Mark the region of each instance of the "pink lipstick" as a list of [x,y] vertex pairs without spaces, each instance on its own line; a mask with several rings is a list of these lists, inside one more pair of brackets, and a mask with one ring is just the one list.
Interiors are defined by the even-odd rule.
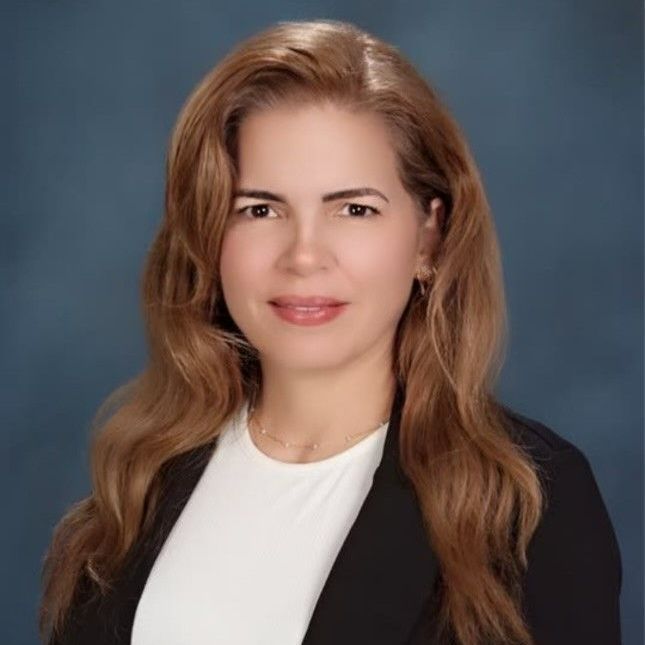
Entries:
[[334,298],[323,296],[309,296],[283,295],[272,299],[269,303],[274,311],[281,319],[294,324],[309,326],[321,324],[333,320],[344,311],[349,303]]

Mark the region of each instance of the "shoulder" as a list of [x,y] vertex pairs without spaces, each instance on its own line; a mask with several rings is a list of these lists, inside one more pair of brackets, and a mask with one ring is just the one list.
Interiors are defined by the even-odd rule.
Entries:
[[547,497],[547,504],[557,504],[566,493],[580,502],[585,501],[596,506],[603,502],[591,464],[586,454],[575,444],[539,420],[526,416],[507,406],[502,406],[509,432],[515,443],[522,448],[524,452],[530,456],[538,473]]
[[578,447],[551,428],[538,420],[524,415],[509,406],[501,405],[501,409],[507,421],[508,428],[516,441],[530,452],[531,456],[541,461],[551,459],[554,454],[562,451],[569,450],[583,454]]
[[506,418],[509,431],[514,441],[532,460],[541,482],[545,496],[545,510],[543,524],[549,521],[559,521],[570,524],[581,521],[581,516],[588,516],[605,525],[603,529],[611,528],[604,501],[589,459],[582,449],[552,428],[540,421],[522,414],[507,406],[501,406]]
[[622,580],[621,556],[615,532],[588,458],[580,448],[540,421],[523,415],[508,407],[502,406],[513,438],[533,460],[543,486],[544,506],[542,516],[527,549],[528,566],[524,583],[524,589],[528,618],[535,632],[543,637],[543,642],[559,643],[560,635],[568,634],[572,642],[620,643],[619,598]]
[[588,457],[578,446],[542,422],[524,415],[506,406],[501,406],[508,422],[508,429],[514,441],[532,460],[543,487],[545,502],[542,525],[559,521],[565,526],[581,525],[592,520],[598,523],[598,528],[612,529],[601,492]]

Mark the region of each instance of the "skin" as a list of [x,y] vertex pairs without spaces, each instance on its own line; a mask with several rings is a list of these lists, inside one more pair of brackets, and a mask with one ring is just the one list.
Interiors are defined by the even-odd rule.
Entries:
[[[395,155],[384,120],[372,112],[353,113],[332,104],[284,106],[249,114],[239,126],[239,175],[236,190],[263,190],[284,198],[285,202],[237,195],[224,236],[220,264],[223,295],[232,318],[258,351],[264,382],[254,415],[272,435],[297,444],[321,443],[316,452],[292,446],[286,448],[266,437],[251,433],[254,443],[265,454],[280,461],[301,463],[327,458],[365,439],[365,435],[345,444],[344,435],[372,430],[388,418],[395,385],[392,369],[392,351],[396,327],[409,298],[416,271],[430,260],[439,242],[443,205],[440,199],[434,199],[424,214],[398,178]],[[267,302],[278,294],[328,295],[350,303],[339,317],[317,326],[298,326],[280,319]],[[358,187],[373,187],[385,196],[369,195],[322,201],[323,194]]]

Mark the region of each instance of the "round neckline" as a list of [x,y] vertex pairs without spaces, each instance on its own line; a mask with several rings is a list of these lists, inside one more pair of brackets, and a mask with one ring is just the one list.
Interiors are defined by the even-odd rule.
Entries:
[[243,404],[235,423],[237,432],[241,439],[241,445],[245,453],[256,462],[283,472],[292,473],[320,471],[339,466],[343,463],[351,461],[370,450],[373,445],[380,440],[384,441],[389,425],[389,421],[385,423],[368,435],[348,448],[326,458],[310,462],[288,462],[276,459],[263,452],[253,441],[248,424],[249,399]]

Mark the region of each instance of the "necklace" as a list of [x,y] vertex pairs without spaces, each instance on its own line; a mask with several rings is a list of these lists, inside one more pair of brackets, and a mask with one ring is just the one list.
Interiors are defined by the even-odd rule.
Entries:
[[[307,444],[298,444],[287,441],[286,442],[268,432],[258,420],[253,420],[259,427],[258,433],[265,436],[287,448],[294,447],[301,448],[305,448],[312,451],[318,449],[321,444],[319,443]],[[379,429],[384,425],[389,422],[389,418],[379,424],[377,427],[360,433],[354,433],[345,435],[345,444],[349,443],[353,440],[359,437],[364,436]],[[250,420],[255,410],[255,406],[251,406],[248,415],[249,427],[252,427]],[[321,445],[327,445],[326,441],[325,443]]]

